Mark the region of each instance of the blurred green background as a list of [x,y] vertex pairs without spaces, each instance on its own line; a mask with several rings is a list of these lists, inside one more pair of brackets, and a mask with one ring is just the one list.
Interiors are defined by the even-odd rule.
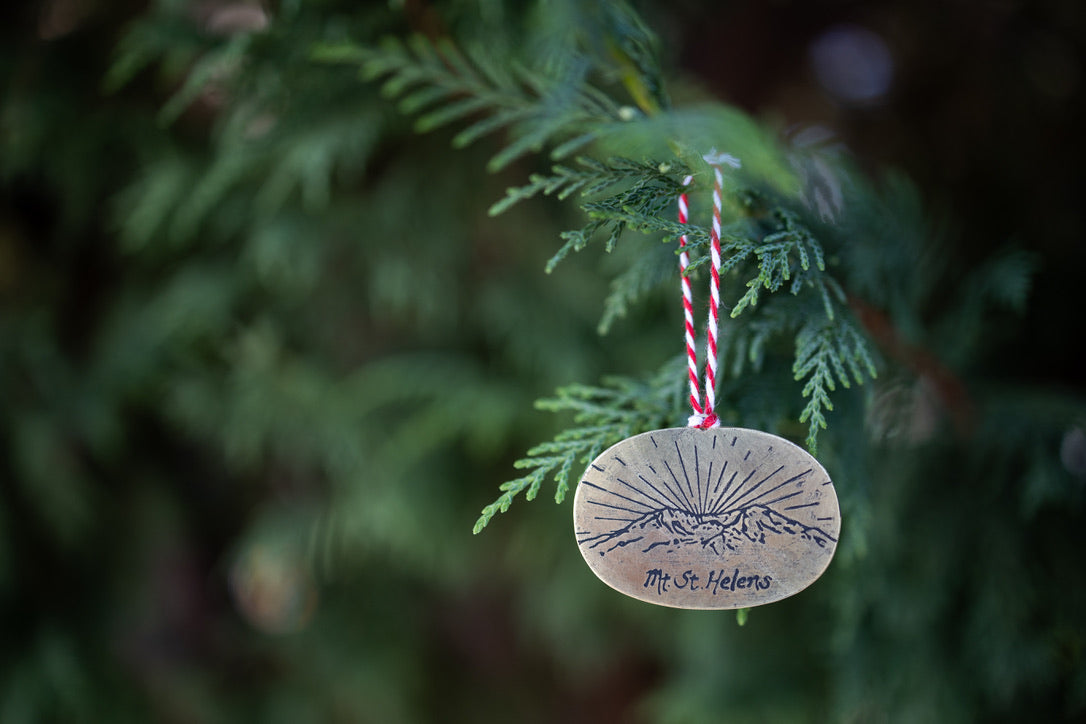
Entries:
[[[604,338],[595,333],[610,279],[640,248],[626,243],[611,256],[590,248],[546,276],[542,268],[580,212],[545,198],[490,219],[486,208],[546,161],[528,158],[493,176],[484,171],[497,140],[454,151],[447,132],[423,135],[351,67],[313,62],[313,45],[417,33],[483,40],[497,52],[524,52],[578,3],[503,4],[495,0],[365,3],[336,0],[54,0],[4,5],[0,20],[0,722],[934,722],[1086,720],[1086,599],[1083,514],[1086,455],[1081,277],[1085,262],[1081,151],[1086,17],[1078,2],[637,2],[659,40],[675,97],[713,98],[741,107],[786,134],[791,126],[828,128],[876,179],[891,167],[912,177],[952,270],[1011,242],[1035,255],[1038,268],[1025,312],[955,333],[938,354],[964,382],[977,407],[972,433],[958,435],[939,411],[913,405],[914,418],[879,423],[905,432],[892,445],[857,427],[826,441],[826,463],[848,500],[841,552],[822,581],[793,599],[754,611],[741,629],[732,614],[659,609],[619,596],[590,575],[573,541],[569,504],[519,502],[476,537],[470,527],[524,450],[571,422],[532,407],[558,385],[614,374],[645,375],[682,350],[675,288],[651,294]],[[890,368],[866,399],[925,394],[923,382]],[[934,321],[955,290],[937,285],[917,319]],[[952,356],[960,336],[982,339],[970,359]],[[930,260],[916,257],[900,273],[925,278]],[[838,402],[846,411],[865,402],[858,392]]]

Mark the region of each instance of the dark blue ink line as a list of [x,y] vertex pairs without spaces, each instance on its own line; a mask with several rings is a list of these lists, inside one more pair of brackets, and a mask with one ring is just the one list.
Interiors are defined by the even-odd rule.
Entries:
[[[694,513],[692,505],[682,489],[680,484],[670,466],[668,462],[663,460],[665,467],[671,475],[676,484],[676,489],[680,497],[685,501],[685,505],[681,508],[687,512]],[[670,486],[667,486],[669,490],[671,490]]]
[[714,487],[713,494],[715,497],[719,491],[720,483],[722,482],[722,478],[727,468],[729,460],[725,460],[720,472],[718,479]]
[[614,517],[594,516],[593,519],[597,520],[614,521],[633,522],[638,519],[628,519],[626,518]]
[[643,539],[643,536],[641,536],[636,538],[628,540],[618,542],[613,546],[605,552],[611,552],[617,548],[624,547],[631,544]]
[[763,504],[767,506],[771,506],[776,503],[796,496],[802,494],[803,491],[796,491],[786,495]]
[[650,439],[652,442],[654,446],[658,448],[658,445],[655,439],[652,435],[649,435]]
[[[614,539],[614,532],[606,532],[580,541],[580,545],[584,546],[585,544],[592,543],[587,547],[590,549],[594,549]],[[601,551],[600,556],[605,555]]]
[[809,503],[787,507],[783,510],[791,510],[804,508],[809,507],[817,506],[819,504],[817,501]]
[[676,485],[673,490],[670,485],[665,484],[669,491],[677,492],[677,498],[683,501],[680,509],[693,514],[694,510],[692,502],[683,489],[675,474],[666,460],[663,460],[665,467],[674,481]]
[[605,472],[605,469],[593,463],[590,467],[594,469],[601,472]]
[[733,473],[728,483],[717,499],[712,509],[710,510],[710,514],[718,514],[726,501],[724,498],[738,474],[739,470],[733,471]]
[[733,448],[736,444],[737,440],[737,436],[733,436],[733,439],[731,445]]
[[779,473],[784,469],[784,465],[782,465],[775,470],[756,484],[744,492],[735,502],[751,494],[769,480]]
[[[669,496],[657,488],[642,475],[637,475],[641,480],[669,503],[673,503],[676,509],[682,509],[683,505],[678,499]],[[664,482],[664,487],[671,493],[670,489]],[[671,507],[670,504],[664,507]]]
[[699,452],[695,443],[694,447],[695,467],[695,479],[698,484],[698,492],[697,501],[699,508],[699,513],[704,513],[704,508],[702,500],[702,493],[700,477],[700,469]]
[[641,506],[649,510],[643,511],[653,510],[652,506],[647,505],[644,503],[622,495],[587,481],[582,481],[582,483],[608,494],[628,501],[636,505]]
[[755,498],[746,502],[749,504],[757,500],[771,494],[782,487],[801,479],[812,471],[812,469],[807,469],[769,490],[761,494]]
[[658,506],[664,507],[668,507],[666,502],[659,500],[648,494],[643,492],[644,491],[633,486],[629,483],[616,477],[617,482],[621,483],[636,493],[648,499]]
[[586,500],[587,503],[618,510],[625,511],[639,517],[644,515],[644,511],[639,511],[619,506],[591,500]]
[[[677,440],[673,441],[675,449],[679,459],[690,494],[690,500],[694,500],[694,495],[693,488],[690,482],[688,474],[685,466],[685,462],[678,447]],[[692,503],[692,508],[690,512],[694,514],[701,514]]]
[[708,504],[710,500],[711,479],[712,469],[714,463],[711,459],[707,471],[705,490],[705,497],[702,503],[702,511],[704,512],[708,510]]
[[747,453],[744,456],[743,460],[746,461],[749,457],[752,451],[748,449]]
[[627,464],[621,459],[616,456],[615,455],[614,460],[615,460],[625,467]]
[[725,506],[738,496],[739,498],[744,497],[746,493],[745,491],[740,494],[743,490],[743,486],[757,473],[758,468],[756,467],[750,471],[750,472],[732,492],[729,496],[727,500],[723,501]]
[[713,507],[709,512],[710,515],[716,515],[722,513],[726,508],[728,502],[732,496],[725,497],[735,480],[739,471],[734,471],[729,481],[720,495],[716,498],[716,502]]
[[707,499],[706,506],[706,510],[708,511],[713,509],[719,501],[718,495],[723,475],[727,468],[729,460],[725,460],[711,494]]

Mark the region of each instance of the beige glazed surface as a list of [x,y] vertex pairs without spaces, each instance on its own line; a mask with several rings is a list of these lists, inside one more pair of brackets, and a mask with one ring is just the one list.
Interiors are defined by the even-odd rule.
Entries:
[[622,593],[655,604],[692,609],[733,609],[765,604],[791,596],[813,583],[826,570],[835,551],[841,523],[836,492],[825,470],[808,452],[783,438],[746,428],[672,428],[636,435],[609,448],[590,464],[577,488],[574,505],[575,534],[582,554],[598,578]]

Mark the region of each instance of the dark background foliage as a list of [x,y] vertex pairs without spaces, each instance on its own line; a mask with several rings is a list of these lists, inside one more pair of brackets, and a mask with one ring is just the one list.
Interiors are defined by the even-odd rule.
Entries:
[[[912,178],[920,192],[900,203],[930,228],[940,254],[903,259],[899,274],[932,287],[916,309],[917,329],[897,329],[915,352],[889,359],[877,386],[839,398],[824,459],[849,501],[841,553],[823,580],[797,598],[755,611],[742,629],[731,614],[663,610],[620,598],[588,574],[572,541],[568,506],[520,502],[474,538],[470,526],[523,451],[571,422],[533,409],[532,401],[565,383],[648,373],[679,351],[675,295],[652,294],[603,338],[595,333],[610,277],[644,246],[621,245],[612,257],[592,248],[545,276],[542,269],[578,212],[543,198],[491,219],[485,209],[544,162],[528,158],[494,176],[484,170],[499,140],[453,151],[449,132],[421,135],[354,68],[313,62],[313,44],[414,33],[485,39],[501,52],[549,25],[539,13],[486,0],[447,3],[227,2],[53,0],[4,6],[0,25],[0,721],[30,721],[1060,721],[1086,716],[1086,591],[1081,560],[1086,453],[1079,278],[1085,262],[1080,182],[1086,16],[1075,2],[647,2],[637,5],[657,35],[676,100],[714,98],[743,108],[783,132],[794,124],[830,128],[881,188],[896,188],[892,168]],[[938,326],[960,299],[956,281],[1007,245],[1032,253],[1036,270],[1026,307],[960,328]],[[886,92],[862,102],[832,94],[819,79],[813,51],[836,28],[872,30],[890,52],[893,79]],[[945,363],[965,396],[932,401],[915,348]],[[873,420],[897,437],[878,441]]]

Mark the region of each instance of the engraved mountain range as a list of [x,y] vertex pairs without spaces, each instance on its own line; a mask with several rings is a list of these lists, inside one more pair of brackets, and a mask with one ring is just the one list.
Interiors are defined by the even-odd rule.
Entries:
[[633,546],[645,554],[651,551],[668,553],[692,546],[714,553],[723,557],[772,542],[779,544],[790,537],[806,541],[813,547],[825,549],[828,543],[836,543],[836,539],[817,527],[807,525],[788,517],[765,505],[758,504],[718,514],[698,514],[672,508],[664,508],[651,511],[620,528],[581,540],[579,544],[598,551],[601,557],[617,549]]

